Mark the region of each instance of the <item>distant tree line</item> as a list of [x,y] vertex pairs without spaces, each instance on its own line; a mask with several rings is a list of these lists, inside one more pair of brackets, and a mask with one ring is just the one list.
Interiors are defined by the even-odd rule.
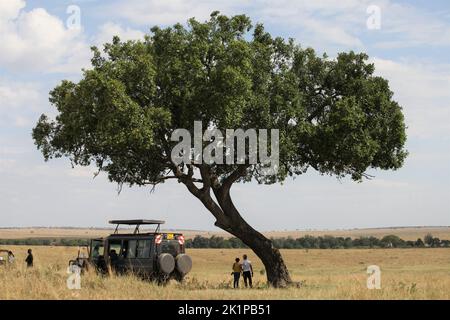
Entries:
[[[296,239],[291,237],[283,238],[272,238],[274,246],[280,249],[333,249],[356,248],[399,248],[450,247],[450,240],[441,240],[429,234],[424,237],[424,241],[420,238],[415,241],[405,240],[395,235],[387,235],[380,239],[375,237],[361,237],[353,239],[349,237],[320,236],[316,237],[307,235]],[[226,239],[218,236],[213,236],[209,238],[197,235],[192,239],[186,240],[186,248],[246,248],[245,244],[240,240],[236,238],[230,238]]]
[[53,239],[45,238],[27,238],[25,239],[0,239],[0,245],[18,245],[41,246],[81,246],[86,245],[90,242],[86,239],[68,238],[57,238]]
[[[419,237],[416,241],[404,240],[395,235],[387,235],[380,239],[375,237],[361,237],[353,239],[349,237],[320,236],[316,237],[307,235],[299,238],[286,237],[282,238],[272,238],[274,246],[280,249],[336,249],[359,248],[422,248],[429,247],[438,248],[443,247],[450,248],[450,240],[442,240],[427,233],[423,240]],[[191,239],[187,239],[185,243],[186,248],[247,248],[245,244],[239,239],[234,237],[228,238],[217,236],[205,237],[198,235]],[[53,246],[82,246],[88,244],[88,240],[72,238],[56,238],[52,239],[46,238],[30,238],[26,239],[0,239],[0,245],[28,245],[32,246],[36,245]]]

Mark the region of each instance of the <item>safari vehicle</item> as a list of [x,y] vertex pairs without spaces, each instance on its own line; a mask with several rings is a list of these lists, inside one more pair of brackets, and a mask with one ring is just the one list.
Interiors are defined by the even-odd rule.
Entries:
[[[69,266],[78,266],[83,271],[91,267],[95,268],[98,272],[105,273],[115,272],[117,274],[132,273],[142,276],[144,278],[164,283],[171,279],[174,279],[181,282],[185,276],[192,268],[192,259],[185,253],[184,240],[184,236],[179,233],[164,233],[160,232],[160,225],[166,222],[159,220],[113,220],[108,223],[116,225],[114,233],[104,238],[91,239],[89,244],[85,249],[79,248],[77,259],[69,261]],[[135,226],[133,233],[119,233],[119,225]],[[156,229],[152,232],[140,232],[140,227],[144,225],[156,225]]]

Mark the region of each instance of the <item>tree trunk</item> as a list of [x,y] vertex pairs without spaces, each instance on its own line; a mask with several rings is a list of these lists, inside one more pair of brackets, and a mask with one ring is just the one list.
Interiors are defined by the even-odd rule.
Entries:
[[229,227],[226,230],[244,242],[262,261],[265,267],[268,283],[273,286],[278,288],[281,287],[285,287],[292,282],[288,270],[278,249],[273,247],[272,241],[268,239],[263,235],[251,227],[243,220],[244,228],[242,228],[242,225]]
[[[216,226],[232,234],[241,240],[259,257],[265,266],[268,283],[276,288],[285,287],[292,282],[288,270],[278,249],[274,248],[272,242],[263,235],[251,227],[242,217],[232,202],[230,195],[230,189],[232,185],[236,180],[245,175],[247,167],[243,166],[238,169],[229,176],[223,183],[219,183],[217,179],[211,176],[209,169],[204,166],[200,166],[200,171],[203,181],[203,188],[200,189],[195,186],[192,178],[193,174],[191,165],[189,173],[186,175],[182,173],[175,167],[174,172],[177,177],[184,183],[189,191],[200,200],[216,219]],[[212,198],[210,194],[211,188],[217,200],[217,204]]]
[[228,190],[220,190],[215,193],[220,206],[227,218],[228,222],[225,226],[218,223],[215,225],[232,234],[241,240],[260,258],[264,265],[266,270],[267,280],[270,285],[277,288],[284,287],[292,283],[289,273],[279,250],[273,246],[272,241],[250,226],[242,217],[234,205],[231,199],[228,188]]

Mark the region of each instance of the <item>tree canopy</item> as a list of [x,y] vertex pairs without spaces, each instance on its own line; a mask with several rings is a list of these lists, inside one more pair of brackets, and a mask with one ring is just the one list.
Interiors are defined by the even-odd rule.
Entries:
[[[367,62],[368,56],[363,53],[341,53],[334,59],[317,55],[313,49],[300,47],[291,39],[273,38],[260,23],[253,27],[249,18],[244,15],[229,17],[214,12],[205,24],[191,19],[186,26],[179,24],[163,29],[154,26],[144,40],[123,42],[117,37],[101,51],[93,46],[92,68],[84,71],[82,80],[77,83],[65,80],[50,93],[50,102],[58,109],[58,116],[53,121],[43,114],[33,132],[35,142],[46,158],[68,156],[74,165],[96,164],[101,171],[106,171],[111,181],[133,185],[157,184],[168,178],[174,169],[170,159],[170,151],[174,144],[170,139],[171,132],[178,127],[192,130],[194,121],[202,121],[204,127],[255,129],[280,129],[280,166],[276,176],[263,176],[258,165],[249,166],[241,180],[255,178],[262,183],[274,183],[305,172],[310,167],[321,173],[362,180],[368,168],[396,169],[401,166],[406,155],[404,147],[406,137],[402,109],[393,99],[387,80],[374,75],[374,65]],[[211,172],[221,180],[237,170],[237,166],[222,165],[211,165]]]

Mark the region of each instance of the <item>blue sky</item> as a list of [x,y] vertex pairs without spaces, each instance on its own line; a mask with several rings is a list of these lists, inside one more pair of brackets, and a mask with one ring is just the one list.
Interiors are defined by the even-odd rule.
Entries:
[[[450,225],[450,58],[450,4],[446,1],[372,1],[356,0],[334,1],[262,1],[150,0],[108,1],[82,0],[76,1],[0,0],[0,227],[23,226],[104,226],[109,218],[153,217],[168,220],[168,227],[196,229],[213,229],[213,217],[178,183],[166,183],[151,194],[148,189],[125,188],[119,197],[115,186],[101,176],[94,179],[92,168],[71,168],[69,162],[63,159],[45,163],[33,144],[29,133],[41,113],[55,114],[48,102],[48,92],[63,79],[78,80],[82,67],[89,67],[90,46],[103,44],[117,34],[123,39],[139,39],[154,25],[168,25],[194,17],[205,21],[211,11],[219,10],[227,14],[248,14],[254,21],[263,22],[271,34],[293,38],[304,47],[310,46],[333,57],[338,52],[351,50],[367,52],[376,67],[376,73],[388,79],[398,101],[404,108],[408,130],[408,148],[410,155],[402,169],[396,172],[372,172],[377,178],[359,184],[346,180],[341,181],[311,172],[281,186],[238,185],[233,188],[233,196],[244,217],[253,225],[261,230],[315,229],[420,225]],[[71,4],[80,7],[80,29],[67,27],[67,9]],[[367,7],[376,5],[380,13],[380,29],[369,29]]]

